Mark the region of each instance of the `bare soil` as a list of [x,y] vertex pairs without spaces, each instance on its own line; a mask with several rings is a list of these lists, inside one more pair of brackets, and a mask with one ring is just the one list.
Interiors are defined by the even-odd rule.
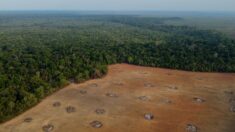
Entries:
[[[124,64],[109,65],[109,73],[102,79],[91,80],[81,84],[72,84],[49,96],[36,106],[15,118],[7,122],[0,125],[0,132],[41,132],[46,130],[56,132],[185,132],[189,131],[208,132],[235,132],[235,112],[230,111],[234,104],[230,102],[235,96],[235,74],[221,73],[199,73],[182,71],[156,68],[143,67]],[[70,114],[65,110],[69,105],[77,109]],[[98,114],[95,112],[99,107],[105,110],[105,114]],[[151,113],[151,120],[145,120],[146,113]],[[98,122],[101,123],[100,127],[91,127]],[[59,107],[53,107],[54,102],[59,102]],[[31,118],[30,122],[25,122],[25,118]],[[143,101],[138,97],[148,97]],[[54,127],[46,127],[49,124]]]

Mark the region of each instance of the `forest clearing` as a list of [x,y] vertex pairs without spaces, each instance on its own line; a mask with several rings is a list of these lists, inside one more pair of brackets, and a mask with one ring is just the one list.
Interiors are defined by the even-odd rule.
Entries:
[[235,106],[235,73],[210,73],[190,72],[157,68],[144,67],[125,64],[115,64],[108,67],[108,74],[104,77],[100,79],[90,80],[80,84],[72,84],[47,97],[39,104],[13,119],[0,125],[0,132],[31,132],[52,131],[57,132],[78,131],[83,132],[87,131],[92,132],[126,132],[130,131],[135,132],[184,132],[193,132],[196,130],[200,132],[232,132],[235,128],[234,124],[235,120],[235,112],[233,111]]

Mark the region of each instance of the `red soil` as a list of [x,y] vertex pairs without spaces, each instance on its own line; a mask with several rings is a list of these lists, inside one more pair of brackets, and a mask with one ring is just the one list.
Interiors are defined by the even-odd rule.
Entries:
[[[1,125],[0,126],[0,132],[42,132],[42,125],[51,124],[54,126],[52,131],[59,132],[182,132],[186,131],[186,124],[192,124],[197,126],[199,132],[235,132],[235,113],[230,111],[231,104],[229,103],[229,99],[235,96],[224,91],[231,91],[235,92],[235,74],[215,73],[199,73],[165,69],[144,67],[122,64],[110,65],[108,75],[101,79],[91,80],[81,84],[72,84],[48,97],[39,104],[33,108],[13,119]],[[90,122],[98,120],[104,125],[100,128],[95,128],[91,127]],[[153,120],[147,120],[143,117],[147,113],[151,113],[155,116]],[[76,108],[76,111],[71,113],[66,112],[66,106],[72,106]],[[195,97],[205,99],[205,102],[199,103],[194,100]],[[97,109],[104,109],[106,113],[98,114],[94,111]],[[30,117],[34,120],[30,122],[23,122],[26,117]],[[53,107],[53,103],[58,101],[62,104],[57,107]],[[106,96],[107,93],[116,94],[118,97],[112,97]],[[146,96],[146,100],[139,99],[140,96]],[[80,90],[84,90],[88,92],[81,94]],[[98,86],[92,85],[97,84]]]

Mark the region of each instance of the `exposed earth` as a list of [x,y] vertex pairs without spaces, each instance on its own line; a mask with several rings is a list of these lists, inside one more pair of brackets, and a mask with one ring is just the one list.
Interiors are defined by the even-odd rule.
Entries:
[[0,132],[81,132],[235,132],[235,74],[221,73],[198,73],[157,68],[143,67],[123,64],[110,65],[108,74],[104,78],[100,79],[91,80],[81,84],[72,84],[62,89],[50,96],[46,98],[36,106],[15,118],[7,122],[0,125]]

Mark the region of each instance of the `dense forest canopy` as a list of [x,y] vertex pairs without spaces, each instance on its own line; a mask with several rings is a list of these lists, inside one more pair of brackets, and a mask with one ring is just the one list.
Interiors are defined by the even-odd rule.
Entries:
[[218,32],[209,30],[202,30],[194,27],[166,25],[164,21],[177,21],[183,18],[173,17],[166,18],[122,15],[87,15],[65,14],[6,14],[2,13],[0,16],[0,122],[7,120],[33,106],[46,96],[66,85],[71,81],[82,82],[88,79],[102,77],[107,71],[107,65],[117,63],[127,63],[139,65],[177,69],[192,71],[223,72],[235,72],[235,41]]

